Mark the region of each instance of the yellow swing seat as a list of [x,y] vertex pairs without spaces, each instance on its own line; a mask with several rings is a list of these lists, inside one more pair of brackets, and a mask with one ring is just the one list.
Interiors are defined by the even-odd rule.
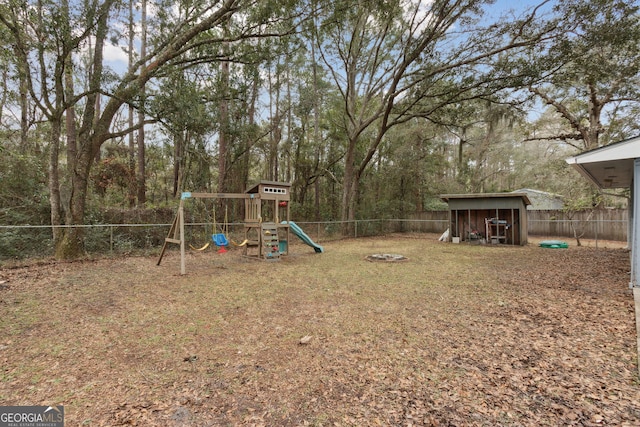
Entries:
[[240,243],[234,242],[236,241],[231,240],[231,242],[234,246],[239,247],[245,246],[248,242],[248,239],[246,239],[242,242]]
[[210,242],[207,242],[205,245],[200,248],[197,248],[190,244],[189,245],[190,249],[197,251],[203,251],[208,248],[208,247],[210,244]]

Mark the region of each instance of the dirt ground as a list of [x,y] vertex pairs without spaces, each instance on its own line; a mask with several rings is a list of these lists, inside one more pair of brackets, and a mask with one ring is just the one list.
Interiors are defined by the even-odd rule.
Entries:
[[[292,255],[273,263],[246,259],[233,251],[223,255],[212,252],[187,254],[187,275],[179,276],[179,254],[172,250],[158,267],[156,256],[107,258],[63,264],[45,260],[0,269],[0,405],[65,405],[66,425],[115,426],[445,426],[640,425],[640,385],[638,379],[633,298],[629,286],[629,253],[619,244],[605,244],[565,249],[542,249],[534,241],[525,247],[441,243],[432,235],[396,235],[387,237],[327,242],[323,255],[302,244],[291,247]],[[370,254],[400,254],[409,259],[403,262],[367,262]]]

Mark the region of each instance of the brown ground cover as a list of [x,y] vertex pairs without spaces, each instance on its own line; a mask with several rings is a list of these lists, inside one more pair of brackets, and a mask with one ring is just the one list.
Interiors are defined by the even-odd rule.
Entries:
[[[67,425],[116,426],[120,425],[161,426],[313,426],[432,425],[439,426],[640,425],[640,406],[633,299],[629,289],[629,253],[623,249],[597,248],[542,249],[533,244],[523,247],[457,245],[438,242],[433,235],[397,235],[384,237],[328,242],[324,254],[317,255],[306,245],[293,246],[292,255],[277,264],[248,260],[236,253],[189,253],[186,276],[179,276],[179,255],[172,251],[158,267],[155,256],[113,258],[70,263],[43,263],[0,269],[0,405],[64,404]],[[409,259],[402,262],[368,262],[368,254],[402,254]]]

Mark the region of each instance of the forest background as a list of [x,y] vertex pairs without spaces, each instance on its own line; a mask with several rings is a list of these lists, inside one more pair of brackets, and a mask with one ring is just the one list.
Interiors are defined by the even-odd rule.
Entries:
[[[83,256],[86,245],[85,224],[104,223],[114,210],[136,213],[142,223],[159,209],[175,207],[182,191],[242,192],[260,179],[292,182],[292,217],[300,221],[341,221],[348,233],[353,220],[367,218],[404,218],[413,213],[443,208],[439,194],[513,191],[530,188],[562,195],[569,210],[626,205],[626,194],[601,194],[566,166],[565,157],[639,135],[640,45],[639,7],[636,1],[584,0],[508,2],[464,0],[85,0],[3,0],[0,9],[0,125],[0,225],[50,225],[51,250],[59,260]],[[4,234],[0,251],[8,251],[24,237],[17,231]]]

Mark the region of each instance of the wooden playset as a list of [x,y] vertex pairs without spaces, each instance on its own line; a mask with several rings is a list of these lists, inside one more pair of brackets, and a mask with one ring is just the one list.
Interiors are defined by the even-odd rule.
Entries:
[[[278,261],[282,255],[287,255],[290,232],[290,183],[270,181],[261,181],[243,193],[194,193],[188,192],[182,193],[178,211],[163,245],[157,264],[160,265],[168,243],[180,244],[181,264],[181,275],[186,274],[185,257],[186,248],[185,241],[185,201],[192,198],[209,199],[244,199],[245,204],[244,233],[244,241],[236,246],[242,246],[243,255],[266,261]],[[229,241],[224,233],[213,233],[212,238],[214,243],[220,247],[225,247]]]

